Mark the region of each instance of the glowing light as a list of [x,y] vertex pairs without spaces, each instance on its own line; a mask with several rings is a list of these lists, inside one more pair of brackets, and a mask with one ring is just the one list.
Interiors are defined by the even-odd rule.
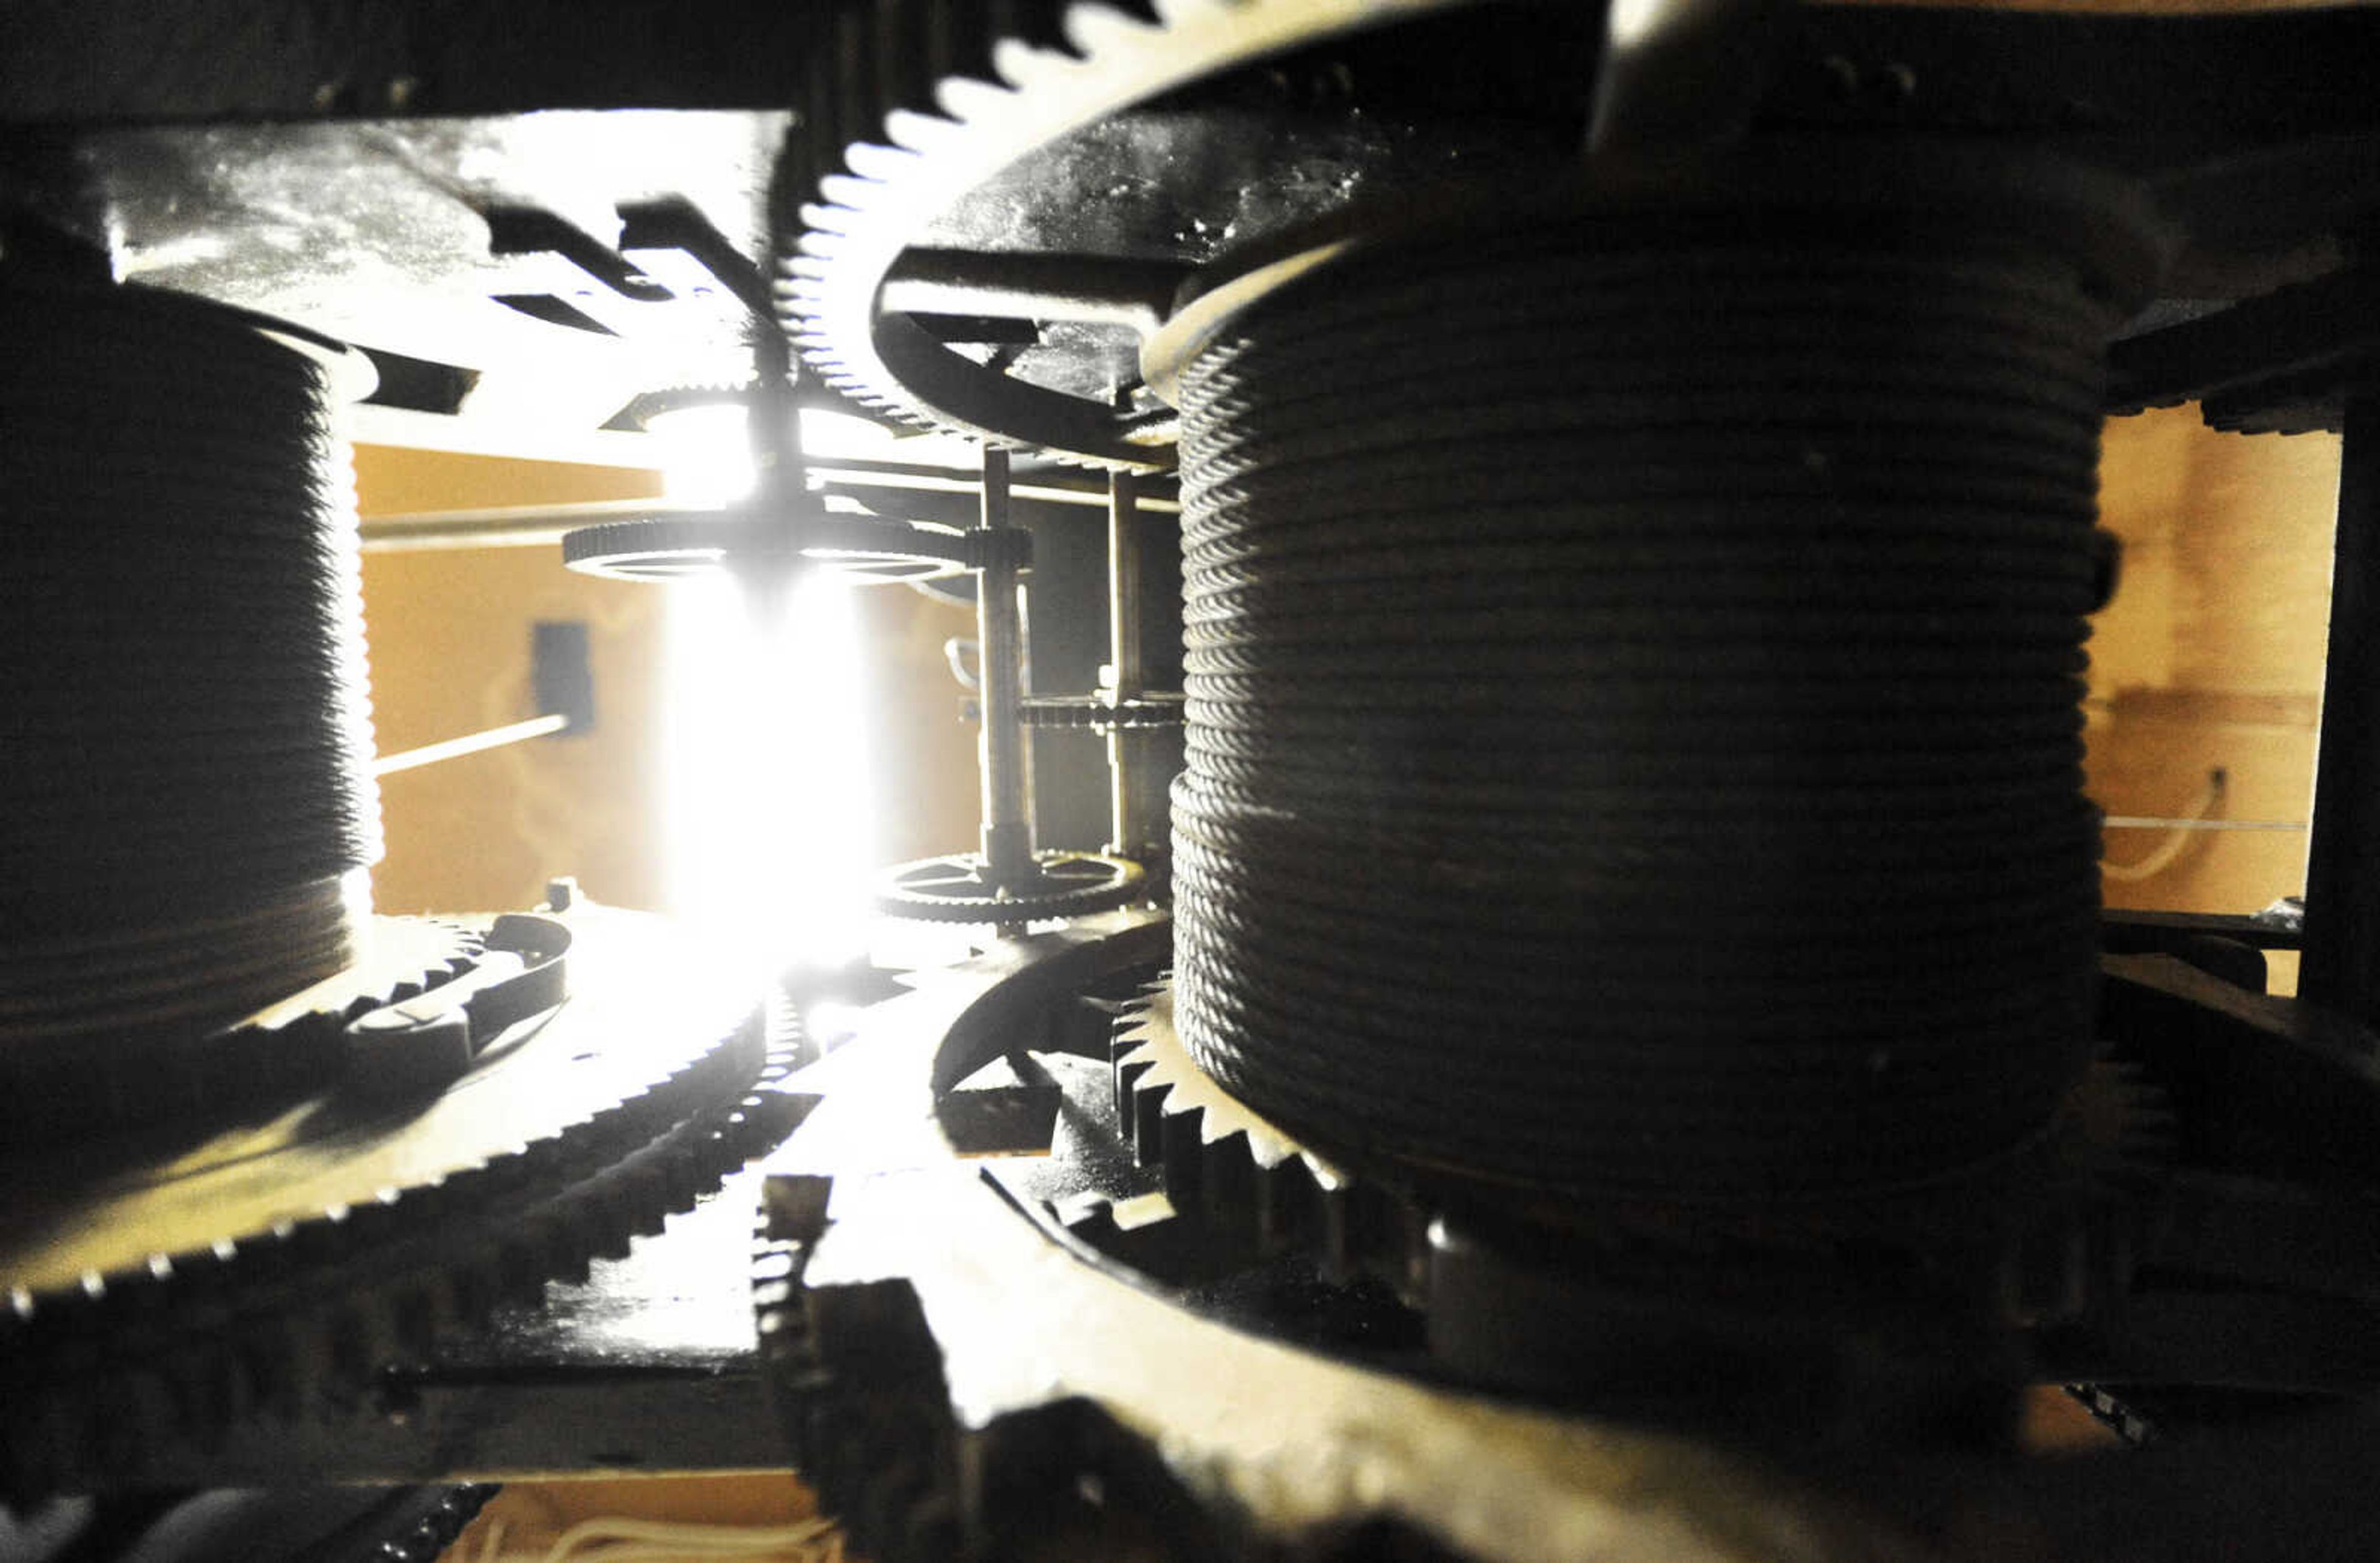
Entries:
[[[740,404],[720,403],[682,407],[654,414],[647,421],[648,433],[661,445],[664,498],[690,506],[723,506],[748,496],[757,481],[747,429],[747,411]],[[975,448],[963,440],[929,434],[901,434],[858,417],[819,408],[800,409],[801,447],[811,461],[830,465],[837,460],[868,460],[971,467],[978,458]]]
[[771,972],[794,963],[832,964],[859,953],[864,945],[868,878],[875,864],[875,828],[866,767],[865,697],[854,588],[814,576],[777,599],[775,610],[758,607],[728,581],[692,582],[670,592],[666,647],[668,744],[664,790],[672,907],[733,955]]

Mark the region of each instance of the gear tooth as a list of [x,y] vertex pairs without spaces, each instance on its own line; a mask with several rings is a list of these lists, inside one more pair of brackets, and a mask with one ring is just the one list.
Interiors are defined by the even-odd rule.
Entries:
[[[943,122],[962,131],[969,122],[1001,114],[1014,102],[1015,94],[1006,87],[977,78],[960,77],[943,80],[936,90],[936,101],[947,117]],[[922,152],[931,148],[914,141],[907,143]]]
[[1112,48],[1130,46],[1158,30],[1148,21],[1106,4],[1076,4],[1066,11],[1062,24],[1065,38],[1078,55],[1090,58]]
[[[879,188],[873,181],[855,173],[846,175],[831,175],[820,180],[820,190],[825,203],[820,209],[820,215],[843,217],[867,205],[871,193]],[[832,223],[820,223],[819,226],[832,231],[838,224]]]
[[1164,1108],[1172,1089],[1171,1082],[1143,1074],[1134,1080],[1129,1104],[1136,1166],[1147,1168],[1160,1164],[1164,1153]]
[[1162,1186],[1178,1211],[1186,1212],[1201,1209],[1206,1152],[1206,1109],[1196,1104],[1183,1105],[1178,1095],[1168,1086],[1164,1091],[1159,1126]]
[[1245,1131],[1234,1131],[1206,1145],[1202,1155],[1199,1196],[1202,1216],[1211,1229],[1222,1232],[1232,1246],[1245,1252],[1262,1252],[1265,1227],[1258,1190],[1259,1169]]

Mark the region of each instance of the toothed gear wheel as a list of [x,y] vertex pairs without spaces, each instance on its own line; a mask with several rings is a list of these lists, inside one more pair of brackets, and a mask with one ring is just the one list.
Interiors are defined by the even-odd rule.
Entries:
[[1161,1187],[1178,1218],[1190,1219],[1220,1252],[1251,1263],[1290,1251],[1313,1252],[1330,1270],[1342,1274],[1396,1261],[1407,1223],[1396,1218],[1393,1197],[1377,1184],[1355,1179],[1246,1107],[1196,1066],[1173,1029],[1171,985],[1161,985],[1119,1016],[1111,1047],[1118,1121],[1139,1166],[1159,1169]]
[[[217,1033],[176,1038],[145,1036],[118,1047],[95,1047],[88,1035],[69,1035],[70,1048],[46,1047],[14,1036],[0,1037],[0,1145],[23,1139],[87,1141],[94,1133],[138,1126],[169,1113],[178,1121],[303,1088],[320,1081],[336,1054],[338,1030],[366,1010],[415,998],[465,973],[482,951],[480,934],[459,924],[436,918],[379,916],[367,921],[359,954],[346,968]],[[90,983],[104,983],[104,966],[86,961]]]
[[910,583],[948,577],[978,565],[982,550],[964,534],[941,527],[841,515],[816,515],[783,530],[767,516],[730,513],[713,516],[656,517],[598,525],[566,533],[563,544],[565,563],[573,570],[600,577],[636,581],[662,581],[720,576],[735,562],[800,556],[815,567],[856,584]]
[[505,1298],[535,1299],[547,1278],[582,1276],[590,1257],[613,1255],[788,1131],[799,1106],[772,1084],[792,1064],[795,1036],[770,1034],[735,976],[660,919],[598,908],[572,911],[571,998],[494,1037],[470,1072],[429,1102],[350,1101],[333,1088],[269,1117],[249,1117],[200,1144],[168,1131],[126,1135],[6,1165],[13,1197],[0,1231],[0,1496],[35,1495],[104,1482],[177,1439],[200,1443],[251,1413],[328,1419],[355,1411],[381,1366],[422,1353],[443,1328],[476,1321]]
[[779,259],[778,307],[808,363],[848,398],[926,427],[1032,448],[1091,466],[1149,471],[1172,466],[1171,437],[1111,406],[1005,377],[954,352],[906,317],[877,314],[876,298],[889,271],[940,215],[1031,151],[1160,94],[1300,46],[1479,3],[1475,0],[1121,0],[1121,4],[974,0],[933,4],[894,0],[844,12],[834,38],[821,47],[804,99],[808,122],[787,183],[817,199],[802,208],[796,250]]
[[1147,876],[1141,865],[1111,854],[1077,852],[1046,852],[1035,855],[1031,876],[1016,883],[998,886],[986,878],[981,861],[968,854],[917,860],[886,871],[878,884],[878,909],[888,915],[941,923],[1008,925],[1082,915],[1123,905],[1140,894]]

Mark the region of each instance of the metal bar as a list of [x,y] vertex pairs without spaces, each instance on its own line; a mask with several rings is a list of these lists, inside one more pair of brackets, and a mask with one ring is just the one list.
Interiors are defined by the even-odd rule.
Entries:
[[[987,877],[995,886],[1020,878],[1032,863],[1031,826],[1025,806],[1024,735],[1021,714],[1022,643],[1015,560],[994,536],[978,577],[978,610],[980,729],[979,748],[982,818],[981,848]],[[996,535],[1010,529],[1009,456],[1005,451],[988,446],[983,451],[981,530]]]
[[2309,828],[2304,822],[2275,820],[2237,820],[2146,817],[2111,816],[2102,819],[2103,828],[2112,830],[2283,831],[2302,831]]
[[1120,325],[1148,337],[1162,323],[1191,269],[1172,263],[1121,260],[1104,257],[910,249],[896,261],[881,285],[879,309],[887,312]]
[[565,731],[569,725],[568,716],[557,712],[376,757],[370,769],[376,778]]
[[[1143,580],[1135,479],[1128,472],[1111,474],[1108,535],[1110,652],[1106,694],[1117,703],[1144,694],[1145,675],[1142,654]],[[1134,734],[1118,726],[1109,732],[1106,743],[1111,791],[1111,852],[1135,855],[1145,843],[1145,813],[1133,762],[1138,745]]]
[[2304,951],[2300,993],[2367,1025],[2380,1024],[2380,391],[2362,390],[2350,395],[2344,427],[2318,760],[2307,870]]
[[[613,519],[710,513],[653,498],[472,509],[365,517],[361,524],[362,549],[369,553],[428,549],[557,545],[566,531]],[[979,475],[960,468],[856,458],[813,458],[808,465],[809,476],[822,483],[855,490],[956,493],[973,493],[979,488]],[[1092,479],[1053,473],[1009,485],[1011,499],[1077,506],[1106,506],[1110,501],[1106,486]],[[1177,514],[1179,499],[1141,493],[1137,508],[1152,513]],[[646,438],[622,435],[624,442]]]

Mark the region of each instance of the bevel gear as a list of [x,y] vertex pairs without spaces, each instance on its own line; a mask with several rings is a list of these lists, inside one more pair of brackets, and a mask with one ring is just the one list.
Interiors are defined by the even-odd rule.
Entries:
[[249,1414],[329,1418],[355,1411],[382,1366],[424,1351],[443,1328],[477,1320],[505,1298],[536,1296],[548,1278],[583,1278],[589,1258],[615,1254],[790,1128],[804,1101],[772,1088],[792,1062],[795,1036],[771,1034],[734,983],[659,920],[590,907],[569,914],[577,941],[572,1000],[505,1031],[468,1075],[428,1103],[355,1102],[333,1089],[195,1145],[167,1129],[22,1161],[7,1169],[19,1196],[0,1222],[0,1495],[63,1491],[136,1470],[147,1450],[179,1440],[201,1444]]
[[1166,91],[1296,46],[1475,4],[1478,0],[1124,0],[1121,3],[891,4],[847,11],[808,85],[808,124],[789,184],[819,196],[803,209],[796,251],[779,257],[778,305],[805,357],[826,382],[854,400],[922,425],[999,443],[1023,443],[1082,464],[1122,470],[1160,470],[1172,465],[1170,425],[1005,377],[951,350],[906,317],[878,314],[879,290],[898,259],[947,208],[1027,152]]

